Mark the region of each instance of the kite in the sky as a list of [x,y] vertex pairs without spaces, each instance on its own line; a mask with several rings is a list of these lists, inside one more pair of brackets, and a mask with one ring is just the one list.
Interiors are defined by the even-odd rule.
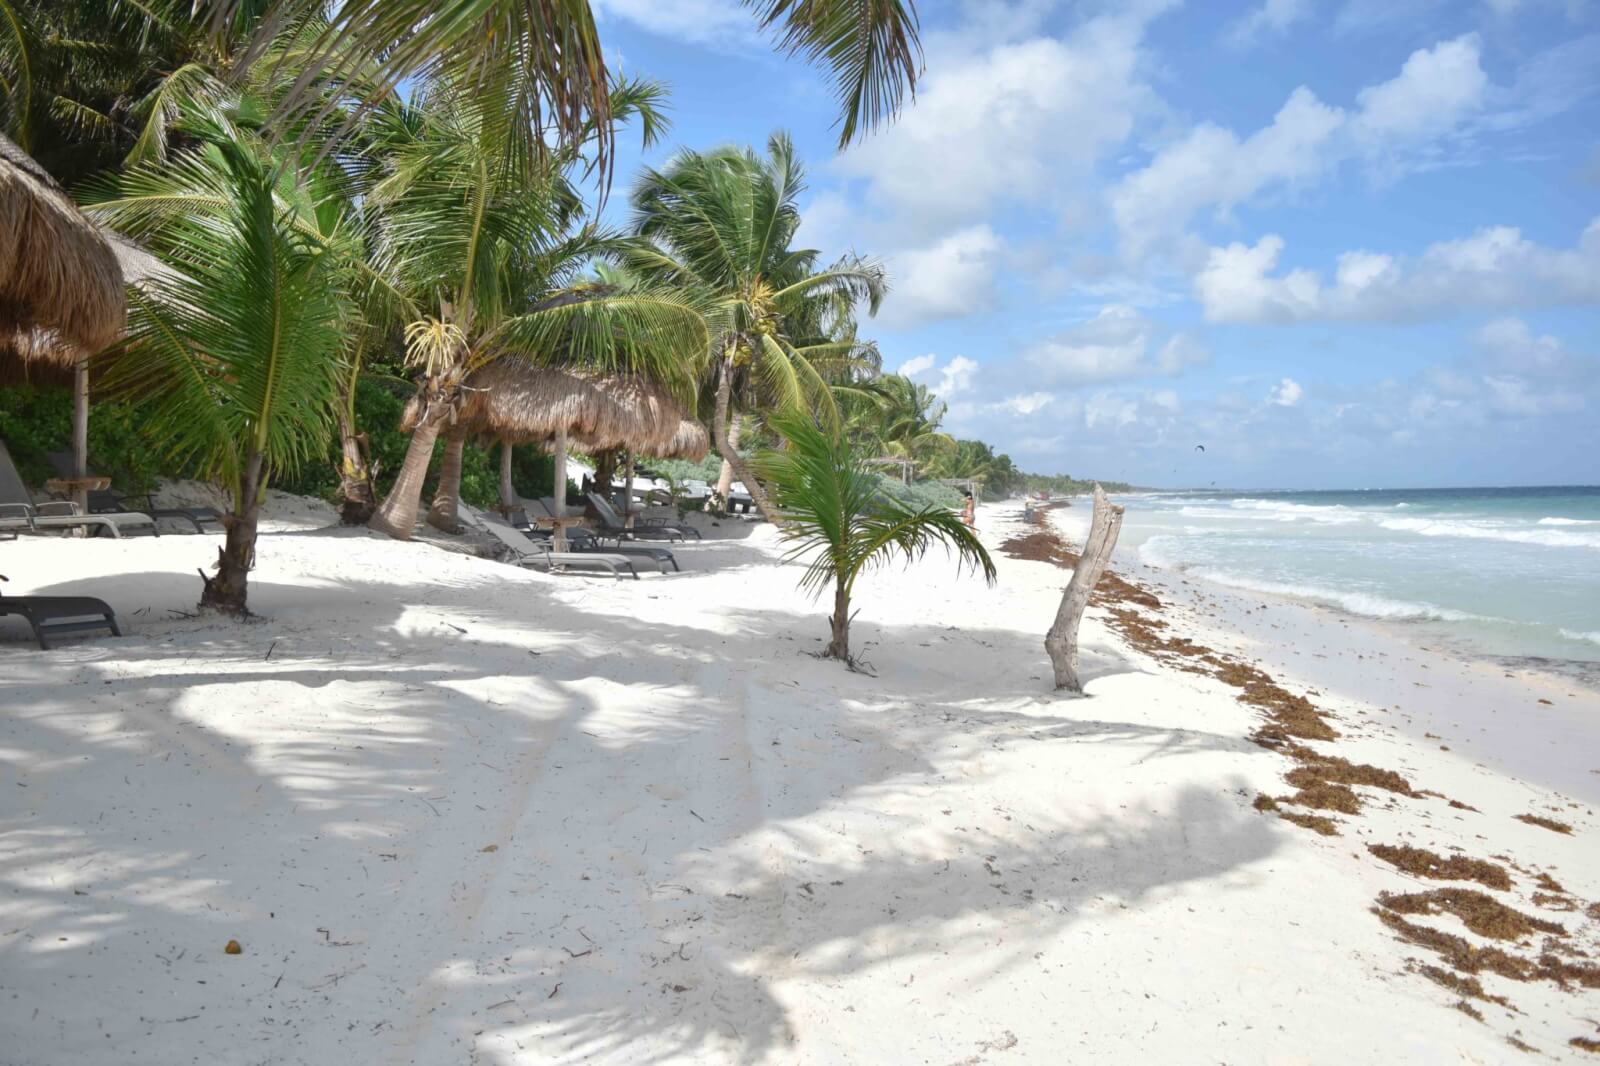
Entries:
[[1206,451],[1205,446],[1198,444],[1195,447],[1196,450],[1202,453]]

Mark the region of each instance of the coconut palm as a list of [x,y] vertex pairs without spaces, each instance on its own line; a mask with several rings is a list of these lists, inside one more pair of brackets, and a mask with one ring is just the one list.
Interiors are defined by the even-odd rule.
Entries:
[[928,387],[896,374],[886,374],[850,387],[847,423],[853,442],[879,456],[911,460],[922,470],[956,449],[956,440],[939,429],[948,408]]
[[632,194],[636,231],[653,245],[630,258],[630,266],[641,276],[694,291],[706,305],[713,338],[708,366],[713,386],[712,434],[718,450],[745,484],[766,518],[779,518],[758,479],[728,437],[735,390],[741,380],[752,381],[770,409],[780,412],[815,411],[831,425],[839,419],[829,380],[844,376],[877,351],[854,336],[855,308],[862,301],[875,314],[888,288],[883,266],[866,257],[850,256],[819,270],[817,251],[791,247],[800,219],[797,201],[804,188],[803,171],[786,134],[772,136],[764,157],[747,148],[681,153],[663,170],[646,170]]
[[845,433],[823,428],[804,416],[786,415],[771,422],[787,443],[785,449],[763,453],[756,462],[785,521],[785,534],[793,543],[790,557],[810,560],[801,584],[819,597],[831,583],[834,593],[831,639],[822,656],[839,659],[854,667],[849,644],[852,591],[861,574],[898,556],[913,560],[938,543],[954,551],[959,565],[970,565],[992,584],[997,574],[993,563],[980,541],[952,510],[936,507],[916,510],[880,493],[876,476],[860,463]]
[[[379,96],[403,82],[447,80],[462,84],[490,84],[514,70],[521,87],[498,118],[507,129],[525,131],[519,146],[535,154],[549,142],[594,141],[595,162],[609,175],[614,131],[610,74],[589,0],[480,0],[446,5],[430,0],[195,0],[194,5],[220,34],[266,5],[256,33],[262,41],[273,39],[284,27],[327,16],[327,27],[306,57],[301,84],[324,78],[340,79],[350,55],[383,56],[386,79],[377,87]],[[827,68],[840,104],[840,147],[895,115],[920,74],[921,56],[916,10],[912,0],[743,0],[782,50]],[[314,99],[291,99],[301,111],[317,109]]]
[[297,184],[296,169],[272,158],[259,142],[223,125],[194,123],[190,130],[204,138],[204,148],[186,153],[173,164],[188,187],[208,189],[212,207],[206,212],[169,214],[146,235],[178,273],[162,273],[130,292],[128,335],[106,370],[105,390],[140,401],[143,428],[171,460],[223,485],[231,498],[215,577],[205,577],[201,605],[240,615],[247,613],[247,580],[255,558],[258,519],[268,480],[325,454],[339,382],[339,355],[352,310],[346,260],[300,226],[293,210],[283,207],[282,194],[307,195]]
[[[234,60],[257,28],[267,0],[248,0],[211,33],[205,22],[194,18],[192,0],[0,0],[0,126],[31,150],[50,171],[63,181],[75,182],[126,160],[137,162],[164,155],[166,134],[185,101],[221,101],[233,86],[268,75],[264,64],[259,73],[237,69]],[[291,41],[301,50],[320,35],[323,24],[314,14],[310,20],[286,25],[278,38],[262,42],[267,54],[280,60],[289,55]],[[352,71],[370,73],[370,65],[357,63]]]
[[[379,235],[376,269],[408,294],[418,313],[405,326],[407,360],[418,374],[419,414],[395,485],[368,525],[404,540],[412,534],[434,443],[463,399],[464,382],[474,372],[505,355],[639,374],[686,394],[708,341],[704,318],[684,294],[649,285],[616,285],[586,279],[585,269],[595,258],[618,254],[636,242],[581,222],[582,201],[568,175],[593,139],[529,161],[498,117],[519,91],[514,80],[457,89],[448,83],[434,86],[418,107],[387,105],[370,116],[380,173],[368,197]],[[463,433],[448,433],[440,487],[429,521],[454,528]],[[643,82],[618,86],[610,105],[612,114],[640,114],[647,136],[661,128],[653,107],[660,91]]]

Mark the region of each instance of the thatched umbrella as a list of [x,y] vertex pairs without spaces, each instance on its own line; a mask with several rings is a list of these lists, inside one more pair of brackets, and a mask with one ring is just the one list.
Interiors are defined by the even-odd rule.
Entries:
[[0,135],[0,358],[53,362],[72,368],[86,354],[115,341],[123,326],[125,313],[123,275],[115,251],[102,229],[85,215],[41,166],[11,141]]
[[710,441],[708,432],[702,424],[693,419],[682,418],[670,440],[663,445],[638,449],[648,457],[662,459],[681,459],[696,462],[705,458],[710,452]]
[[[685,417],[680,420],[672,437],[664,443],[639,448],[638,453],[650,458],[696,461],[704,459],[710,452],[710,435],[701,423],[693,419]],[[624,477],[628,489],[624,505],[624,517],[627,522],[631,514],[635,468],[635,453],[631,450],[627,456]]]
[[[559,367],[541,366],[508,355],[473,373],[465,382],[463,397],[456,413],[454,436],[492,436],[507,445],[535,442],[551,448],[555,458],[555,503],[558,520],[565,508],[566,455],[572,445],[592,452],[620,448],[639,450],[666,446],[677,434],[682,417],[680,408],[662,388],[641,379]],[[402,419],[402,430],[415,425],[421,415],[419,402],[413,397]],[[502,495],[509,499],[510,455],[508,448],[502,451]],[[559,521],[555,536],[565,541]]]
[[80,210],[41,166],[11,141],[0,135],[0,362],[9,378],[33,368],[60,373],[73,371],[75,388],[74,441],[76,495],[81,506],[87,503],[86,485],[88,389],[87,356],[115,340],[123,329],[126,309],[123,265],[106,233]]

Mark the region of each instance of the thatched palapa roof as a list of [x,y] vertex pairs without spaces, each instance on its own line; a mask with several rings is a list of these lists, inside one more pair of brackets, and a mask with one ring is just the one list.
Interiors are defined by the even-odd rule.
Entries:
[[[538,366],[518,357],[503,357],[471,375],[464,384],[465,394],[455,423],[472,434],[518,443],[548,443],[564,428],[572,448],[589,452],[624,447],[638,452],[668,445],[676,436],[683,418],[680,408],[663,389],[640,379],[555,367]],[[414,427],[420,410],[415,398],[407,406],[401,427],[406,431]]]
[[679,459],[698,462],[709,454],[710,446],[709,434],[703,425],[693,419],[683,418],[670,441],[660,446],[641,449],[644,455],[659,459]]
[[102,229],[83,214],[45,170],[14,143],[0,135],[0,361],[17,360],[66,367],[115,340],[123,328],[125,313],[124,272],[112,243]]

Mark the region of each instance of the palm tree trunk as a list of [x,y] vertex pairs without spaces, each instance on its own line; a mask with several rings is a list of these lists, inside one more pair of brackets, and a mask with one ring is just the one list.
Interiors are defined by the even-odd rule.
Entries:
[[447,438],[441,462],[441,475],[427,519],[428,524],[444,532],[453,534],[460,533],[459,514],[459,495],[466,430],[458,428],[451,431]]
[[732,350],[724,357],[717,387],[713,427],[718,452],[750,493],[758,509],[766,520],[780,527],[785,524],[760,483],[730,441],[728,429],[733,370]]
[[396,482],[368,523],[369,527],[397,539],[408,540],[412,538],[420,505],[420,499],[443,414],[437,417],[423,419],[413,433]]
[[847,583],[835,578],[835,601],[833,613],[831,617],[831,640],[822,656],[850,663],[849,638],[850,616],[849,612],[850,596]]
[[341,417],[340,508],[341,524],[351,526],[365,525],[378,507],[372,479],[375,473],[371,466],[367,451],[368,441],[366,434],[356,432],[354,425],[349,419]]
[[[730,493],[733,479],[733,466],[725,457],[722,461],[716,488],[717,499],[722,502],[723,511],[727,511],[727,500]],[[736,451],[742,434],[742,419],[734,414],[728,432],[730,449]]]
[[235,509],[221,518],[225,531],[225,542],[219,553],[216,576],[209,576],[200,571],[204,585],[199,605],[205,609],[214,609],[242,619],[248,615],[247,598],[248,574],[253,565],[263,487],[260,482],[263,458],[260,452],[253,452],[248,456],[245,470],[241,477]]
[[341,447],[341,460],[339,469],[341,502],[340,513],[341,524],[352,526],[364,525],[369,521],[377,506],[374,482],[377,472],[370,461],[368,436],[357,429],[356,398],[361,366],[361,349],[357,347],[344,384],[339,416]]
[[508,441],[502,441],[500,453],[499,494],[502,515],[508,517],[516,507],[518,502],[512,476],[513,468],[513,445]]

